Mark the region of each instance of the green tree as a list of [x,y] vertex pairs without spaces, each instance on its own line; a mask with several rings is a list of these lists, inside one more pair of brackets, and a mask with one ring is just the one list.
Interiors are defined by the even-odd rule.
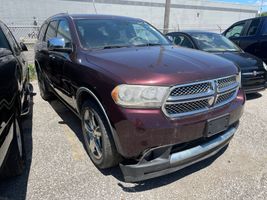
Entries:
[[261,16],[267,16],[267,12],[263,12],[262,14],[261,12]]

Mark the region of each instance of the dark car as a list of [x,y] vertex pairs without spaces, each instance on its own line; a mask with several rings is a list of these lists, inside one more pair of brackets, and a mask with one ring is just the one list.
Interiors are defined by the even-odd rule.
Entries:
[[263,17],[259,17],[245,20],[237,22],[228,28],[223,34],[225,36],[231,40],[244,50],[244,51],[252,54],[260,58],[265,62],[267,63],[267,16]]
[[41,28],[35,50],[35,62],[41,96],[46,100],[50,100],[55,95],[81,119],[85,145],[87,151],[93,163],[99,168],[109,168],[119,163],[126,181],[140,181],[172,172],[211,156],[227,145],[237,129],[238,123],[243,111],[245,100],[244,93],[240,87],[240,73],[233,63],[214,55],[203,52],[173,46],[159,31],[143,20],[125,17],[102,15],[78,15],[60,14],[47,19]]
[[212,53],[227,59],[233,62],[240,67],[242,74],[242,86],[246,93],[252,93],[257,92],[263,90],[267,87],[267,67],[265,63],[260,59],[248,53],[246,53],[225,37],[219,34],[215,33],[199,31],[184,31],[182,32],[176,32],[168,33],[167,36],[172,38],[173,42],[177,45],[185,47],[192,48]]
[[27,48],[23,43],[19,44],[17,43],[12,34],[5,24],[0,21],[0,178],[4,178],[21,174],[23,170],[25,158],[23,138],[23,134],[21,128],[21,121],[20,117],[27,114],[29,110],[30,89],[27,63],[22,52],[27,50]]

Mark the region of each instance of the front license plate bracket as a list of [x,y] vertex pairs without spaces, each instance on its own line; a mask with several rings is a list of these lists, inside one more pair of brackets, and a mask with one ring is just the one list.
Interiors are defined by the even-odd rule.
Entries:
[[229,114],[222,116],[212,119],[208,120],[206,126],[206,136],[209,137],[221,132],[225,131],[229,126],[229,122],[230,116]]

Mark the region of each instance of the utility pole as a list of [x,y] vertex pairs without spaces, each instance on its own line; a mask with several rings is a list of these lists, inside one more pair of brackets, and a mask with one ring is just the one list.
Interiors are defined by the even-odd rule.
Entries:
[[263,0],[261,0],[260,15],[262,14],[263,4]]
[[169,23],[170,11],[171,0],[166,0],[165,5],[164,21],[163,34],[164,32],[164,34],[168,32],[169,27]]
[[92,1],[95,12],[95,14],[97,14],[97,10],[95,4],[95,0]]

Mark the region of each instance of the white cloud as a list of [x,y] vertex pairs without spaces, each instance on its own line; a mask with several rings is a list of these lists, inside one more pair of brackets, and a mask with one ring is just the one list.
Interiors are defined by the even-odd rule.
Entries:
[[[258,1],[254,1],[256,5],[259,5],[259,7],[262,3],[263,6],[267,6],[267,1],[265,0],[263,2],[260,0],[256,0]],[[254,2],[252,1],[248,1],[252,3]]]

